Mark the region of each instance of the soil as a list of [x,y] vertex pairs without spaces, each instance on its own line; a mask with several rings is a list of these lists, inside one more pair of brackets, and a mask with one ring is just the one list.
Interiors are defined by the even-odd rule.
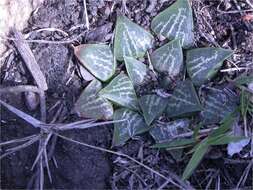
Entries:
[[[48,123],[53,119],[60,106],[61,108],[61,122],[67,123],[81,119],[71,112],[73,105],[80,93],[87,83],[79,73],[79,65],[73,54],[72,46],[84,43],[103,42],[111,43],[117,12],[121,11],[135,22],[149,30],[151,19],[174,2],[174,0],[127,0],[126,9],[120,0],[89,0],[87,6],[90,24],[90,31],[85,30],[85,16],[82,0],[46,0],[31,16],[28,27],[22,33],[29,33],[29,39],[57,40],[76,39],[71,45],[63,44],[31,43],[30,46],[42,71],[46,77],[49,89],[46,95],[47,103]],[[164,180],[153,174],[149,171],[120,157],[114,156],[78,145],[59,138],[57,138],[53,154],[56,162],[49,161],[52,175],[52,183],[45,176],[45,188],[52,189],[156,189],[163,184]],[[217,46],[234,49],[236,56],[231,60],[241,67],[253,67],[253,20],[249,21],[242,20],[247,13],[225,13],[230,10],[238,10],[234,1],[207,1],[193,0],[192,4],[194,16],[196,47]],[[142,161],[149,166],[166,175],[173,173],[181,175],[190,157],[181,151],[162,151],[148,148],[154,142],[149,135],[144,135],[137,139],[130,141],[123,147],[116,149]],[[26,148],[1,160],[1,189],[17,189],[34,188],[34,178],[35,172],[30,169],[37,155],[38,149],[38,142]],[[197,188],[204,188],[209,182],[203,178],[213,170],[218,171],[221,178],[221,188],[227,189],[234,188],[249,162],[241,162],[237,164],[226,162],[226,147],[211,149],[213,157],[207,156],[200,166],[198,170],[190,179],[191,185]],[[6,60],[6,63],[1,72],[1,85],[6,86],[25,84],[33,84],[33,80],[18,53],[14,51]],[[31,135],[39,131],[1,107],[1,142]],[[101,147],[110,148],[112,135],[112,126],[102,126],[90,129],[69,131],[63,134],[73,139]],[[4,95],[1,99],[21,110],[39,119],[39,108],[33,111],[29,110],[25,103],[25,98],[22,93]],[[68,36],[61,32],[35,31],[42,28],[56,28],[66,32]],[[252,186],[252,170],[245,183],[244,188]],[[227,77],[232,79],[240,73],[225,73],[217,78]],[[240,2],[240,6],[244,9],[250,8],[247,4]],[[231,62],[226,62],[226,67],[232,67]],[[156,45],[164,43],[156,39]],[[166,188],[176,188],[169,184]],[[14,49],[11,42],[8,46]],[[213,189],[215,184],[210,185]]]

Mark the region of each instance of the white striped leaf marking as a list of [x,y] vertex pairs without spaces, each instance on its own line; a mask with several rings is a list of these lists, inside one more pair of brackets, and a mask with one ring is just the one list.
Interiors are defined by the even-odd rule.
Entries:
[[175,88],[171,97],[169,97],[168,103],[166,111],[168,117],[177,117],[186,116],[196,112],[201,111],[202,108],[195,90],[193,85],[191,81],[187,80],[179,82]]
[[151,54],[151,60],[152,64],[156,70],[160,72],[164,72],[168,74],[169,76],[174,78],[175,77],[182,71],[183,67],[183,54],[181,46],[179,40],[174,40],[168,43],[156,50]]
[[160,13],[152,20],[151,25],[151,29],[157,34],[159,34],[169,39],[179,39],[181,44],[185,48],[189,47],[193,45],[194,38],[193,31],[193,22],[192,11],[189,3],[188,0],[177,0],[175,3]]
[[142,110],[146,122],[149,126],[153,121],[153,120],[160,116],[164,111],[167,105],[167,99],[161,97],[156,95],[144,95],[146,96],[142,96],[139,100],[139,104]]
[[117,19],[115,36],[114,40],[114,53],[116,57],[117,60],[122,61],[123,61],[124,57],[127,56],[136,58],[143,57],[147,50],[148,49],[152,47],[153,40],[153,36],[148,32],[144,29],[138,25],[134,23],[126,17],[122,15],[119,15]]
[[146,132],[149,128],[146,124],[143,117],[139,114],[136,112],[135,112],[128,109],[123,108],[116,110],[113,116],[114,120],[116,121],[125,119],[125,121],[119,123],[115,123],[114,126],[113,145],[113,146],[117,146],[122,145],[128,140],[131,138],[132,138],[139,134]]
[[187,71],[192,80],[194,84],[199,86],[206,83],[212,79],[221,67],[223,63],[223,61],[232,55],[232,51],[220,48],[216,48],[210,47],[208,48],[200,48],[187,51],[186,61]]
[[134,58],[130,57],[124,57],[124,61],[126,66],[127,72],[129,76],[134,85],[138,85],[142,84],[147,73],[147,69],[148,70],[146,65],[139,61]]
[[132,83],[128,77],[125,74],[121,73],[116,77],[104,88],[99,92],[99,96],[106,98],[112,101],[117,104],[127,108],[135,110],[139,110],[138,102],[137,97],[135,92],[134,87]]
[[96,119],[103,119],[107,120],[112,118],[113,114],[113,108],[111,103],[107,100],[103,98],[98,96],[98,92],[102,89],[102,83],[95,79],[84,89],[79,98],[76,102],[74,108],[75,112],[81,117]]
[[220,90],[216,89],[218,90],[211,90],[204,101],[204,108],[202,112],[201,113],[201,117],[204,124],[211,124],[218,123],[224,119],[224,118],[235,110],[237,106],[238,97],[237,96],[233,91],[225,89],[224,90]]
[[189,128],[189,123],[190,123],[188,119],[180,119],[171,122],[165,123],[157,123],[152,127],[150,131],[149,131],[151,135],[155,140],[158,143],[170,141],[174,139],[178,136],[191,131]]
[[85,45],[80,45],[76,47],[75,48],[75,54],[83,65],[85,67],[91,72],[94,76],[102,81],[106,81],[111,78],[115,71],[116,65],[116,61],[115,61],[111,50],[109,46],[101,44],[83,44]]

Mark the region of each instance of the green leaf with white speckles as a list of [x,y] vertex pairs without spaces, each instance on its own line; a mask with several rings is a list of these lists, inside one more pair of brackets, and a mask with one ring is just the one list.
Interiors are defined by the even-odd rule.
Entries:
[[151,24],[151,28],[155,33],[163,36],[171,40],[174,39],[179,39],[181,44],[185,48],[190,47],[192,46],[194,41],[193,26],[193,20],[192,11],[189,3],[188,0],[177,0],[175,3],[160,13],[152,20]]
[[138,102],[137,97],[135,92],[134,87],[132,83],[128,77],[124,74],[122,73],[117,76],[104,88],[99,92],[99,96],[103,97],[110,100],[115,103],[124,107],[135,110],[139,110]]
[[218,90],[209,90],[207,96],[204,101],[204,108],[202,112],[201,113],[201,117],[204,124],[212,124],[221,122],[221,121],[233,112],[235,111],[238,105],[239,97],[232,91],[227,89],[221,90],[216,89]]
[[111,119],[113,115],[113,108],[111,103],[107,100],[98,96],[98,92],[102,89],[102,83],[95,79],[87,86],[81,94],[79,98],[76,102],[74,108],[75,112],[81,117],[96,119]]
[[122,61],[123,61],[124,57],[127,56],[136,58],[143,57],[148,49],[152,47],[153,40],[153,36],[147,31],[138,25],[134,23],[126,17],[120,14],[117,18],[116,29],[114,41],[114,53],[116,57],[117,60]]
[[139,100],[139,104],[142,110],[146,122],[149,126],[153,121],[153,120],[160,116],[164,111],[167,105],[167,99],[161,97],[156,95],[144,95],[146,96],[142,96]]
[[212,79],[221,67],[222,65],[224,60],[231,56],[233,52],[230,50],[219,48],[207,47],[209,48],[202,48],[194,49],[187,51],[186,61],[187,71],[194,84],[199,86],[206,83]]
[[124,60],[128,74],[130,78],[134,85],[138,85],[142,84],[147,73],[147,66],[141,62],[131,57],[124,57]]
[[151,59],[152,64],[157,71],[166,73],[167,74],[171,77],[173,78],[177,76],[183,69],[183,54],[181,46],[179,40],[174,40],[170,42],[161,47],[153,52],[150,57]]
[[155,140],[158,143],[170,141],[178,137],[178,136],[191,131],[189,128],[189,125],[190,123],[188,119],[180,119],[171,122],[165,123],[158,123],[154,125],[150,131],[149,131],[151,135]]
[[117,146],[122,145],[128,140],[135,137],[137,135],[145,132],[149,130],[149,128],[146,124],[143,117],[139,114],[137,112],[131,111],[132,110],[122,108],[115,111],[113,117],[115,121],[124,119],[127,120],[119,123],[115,123],[114,126],[113,145],[113,146]]
[[116,62],[114,58],[111,50],[109,46],[101,44],[86,44],[84,45],[80,45],[76,47],[75,48],[75,54],[83,65],[85,67],[91,72],[94,76],[102,81],[106,81],[111,78],[115,71],[116,66]]
[[179,82],[178,83],[171,96],[172,97],[169,97],[168,103],[166,111],[168,117],[181,117],[190,115],[196,112],[198,112],[202,110],[202,107],[200,103],[194,87],[191,81],[188,80]]

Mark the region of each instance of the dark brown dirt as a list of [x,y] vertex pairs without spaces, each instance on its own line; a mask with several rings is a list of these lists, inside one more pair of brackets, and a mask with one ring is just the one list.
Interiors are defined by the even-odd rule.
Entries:
[[[122,11],[130,18],[145,28],[149,29],[152,18],[175,1],[173,0],[128,0],[126,6],[128,10],[124,9],[120,0],[115,1],[95,0],[89,0],[87,4],[91,30],[86,33],[82,0],[48,0],[30,17],[29,26],[24,30],[24,34],[30,32],[29,39],[62,40],[69,38],[58,32],[34,32],[38,29],[51,27],[60,29],[68,33],[71,39],[76,37],[81,33],[85,33],[72,44],[99,42],[111,42],[117,12]],[[50,160],[50,166],[54,182],[50,184],[46,175],[46,188],[61,189],[158,189],[165,181],[141,167],[119,157],[109,155],[68,142],[59,138],[56,143],[54,154],[58,167]],[[232,60],[239,66],[253,67],[253,32],[252,21],[245,22],[242,15],[238,13],[232,14],[222,13],[216,9],[221,1],[208,1],[192,0],[195,24],[195,43],[197,47],[212,46],[230,47],[239,55]],[[71,46],[58,44],[43,44],[31,43],[31,48],[48,82],[49,90],[46,95],[47,99],[48,123],[52,119],[57,110],[48,110],[59,100],[63,108],[61,115],[65,123],[80,119],[73,115],[71,111],[73,104],[86,84],[79,74],[77,60],[73,58],[73,51]],[[167,176],[172,172],[181,175],[189,159],[189,155],[179,151],[161,151],[148,148],[154,141],[147,135],[143,135],[140,139],[131,141],[118,150],[142,161],[146,164]],[[30,171],[31,166],[37,154],[37,143],[4,159],[1,163],[1,189],[18,189],[33,188],[30,183],[35,171]],[[214,154],[219,155],[214,158],[207,156],[190,180],[191,184],[196,188],[204,188],[208,182],[205,178],[212,170],[218,171],[221,178],[221,188],[228,189],[235,187],[248,163],[243,162],[236,165],[225,161],[226,156],[225,147],[215,149]],[[25,84],[33,84],[32,78],[26,69],[18,53],[14,53],[8,58],[6,66],[1,72],[1,85],[6,86]],[[34,134],[38,131],[29,125],[1,107],[1,142]],[[65,134],[74,139],[94,145],[109,148],[111,144],[111,129],[102,126],[93,129],[78,131],[74,130]],[[25,106],[23,95],[18,94],[4,97],[7,102],[39,119],[39,110],[30,113]],[[226,73],[223,75],[233,78],[240,73]],[[238,10],[232,1],[227,1],[231,6],[230,10]],[[252,181],[249,177],[245,184],[245,188],[252,185]],[[225,5],[221,4],[220,9],[227,12]],[[176,188],[168,184],[167,188]],[[163,43],[157,40],[156,45]],[[231,66],[231,63],[227,62],[227,66]],[[250,8],[243,4],[245,9]],[[215,183],[210,187],[215,188]]]

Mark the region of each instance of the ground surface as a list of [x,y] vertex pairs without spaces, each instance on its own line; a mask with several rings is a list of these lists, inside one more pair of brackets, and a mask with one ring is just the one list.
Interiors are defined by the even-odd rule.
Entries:
[[[83,33],[71,44],[76,45],[82,43],[103,42],[111,42],[117,12],[122,11],[130,18],[148,30],[151,20],[158,13],[174,2],[173,0],[127,0],[125,9],[121,1],[89,0],[87,4],[90,23],[90,31],[85,30],[85,16],[82,0],[48,0],[35,12],[30,16],[29,25],[23,32],[30,33],[29,39],[60,40],[74,38]],[[114,156],[80,146],[57,138],[53,154],[57,164],[50,160],[50,166],[53,178],[52,185],[45,176],[46,188],[69,189],[144,189],[159,188],[165,181],[147,170],[122,158]],[[228,13],[232,10],[238,11],[238,5],[243,9],[250,9],[249,5],[240,1],[237,5],[232,0],[218,1],[192,0],[194,16],[196,47],[217,46],[234,49],[237,56],[234,56],[233,61],[239,67],[253,67],[253,20],[245,20],[246,13]],[[47,101],[48,123],[54,118],[56,112],[60,110],[60,116],[56,119],[66,123],[80,119],[71,112],[73,104],[87,83],[80,75],[77,61],[73,56],[73,50],[70,44],[55,44],[32,43],[30,46],[42,71],[46,77],[49,89],[46,95]],[[191,185],[197,188],[205,188],[209,180],[203,176],[212,175],[215,182],[210,185],[214,188],[219,181],[221,188],[226,189],[234,188],[250,160],[231,159],[227,157],[225,148],[213,148],[190,180]],[[173,172],[178,175],[182,174],[190,155],[183,154],[179,151],[168,152],[147,148],[154,142],[147,134],[138,139],[131,141],[118,150],[140,160],[165,175],[169,175]],[[30,168],[37,154],[37,143],[30,147],[5,158],[1,162],[1,189],[32,188],[36,174]],[[7,59],[1,73],[1,83],[5,86],[10,86],[24,84],[33,84],[33,80],[17,52],[15,50]],[[3,108],[1,108],[1,142],[34,134],[38,131]],[[71,138],[101,147],[110,148],[111,142],[112,128],[108,126],[85,130],[74,130],[65,134]],[[1,99],[35,117],[39,118],[39,109],[30,112],[26,106],[24,94],[19,93],[1,97]],[[226,72],[217,77],[217,83],[226,77],[233,78],[239,74],[238,72]],[[61,32],[52,32],[48,31],[36,32],[40,28],[57,28],[66,32],[70,36],[67,36]],[[243,187],[247,189],[252,185],[251,172]],[[224,68],[234,67],[230,62],[226,62]],[[169,184],[166,188],[176,188]],[[13,48],[11,42],[8,47]]]

